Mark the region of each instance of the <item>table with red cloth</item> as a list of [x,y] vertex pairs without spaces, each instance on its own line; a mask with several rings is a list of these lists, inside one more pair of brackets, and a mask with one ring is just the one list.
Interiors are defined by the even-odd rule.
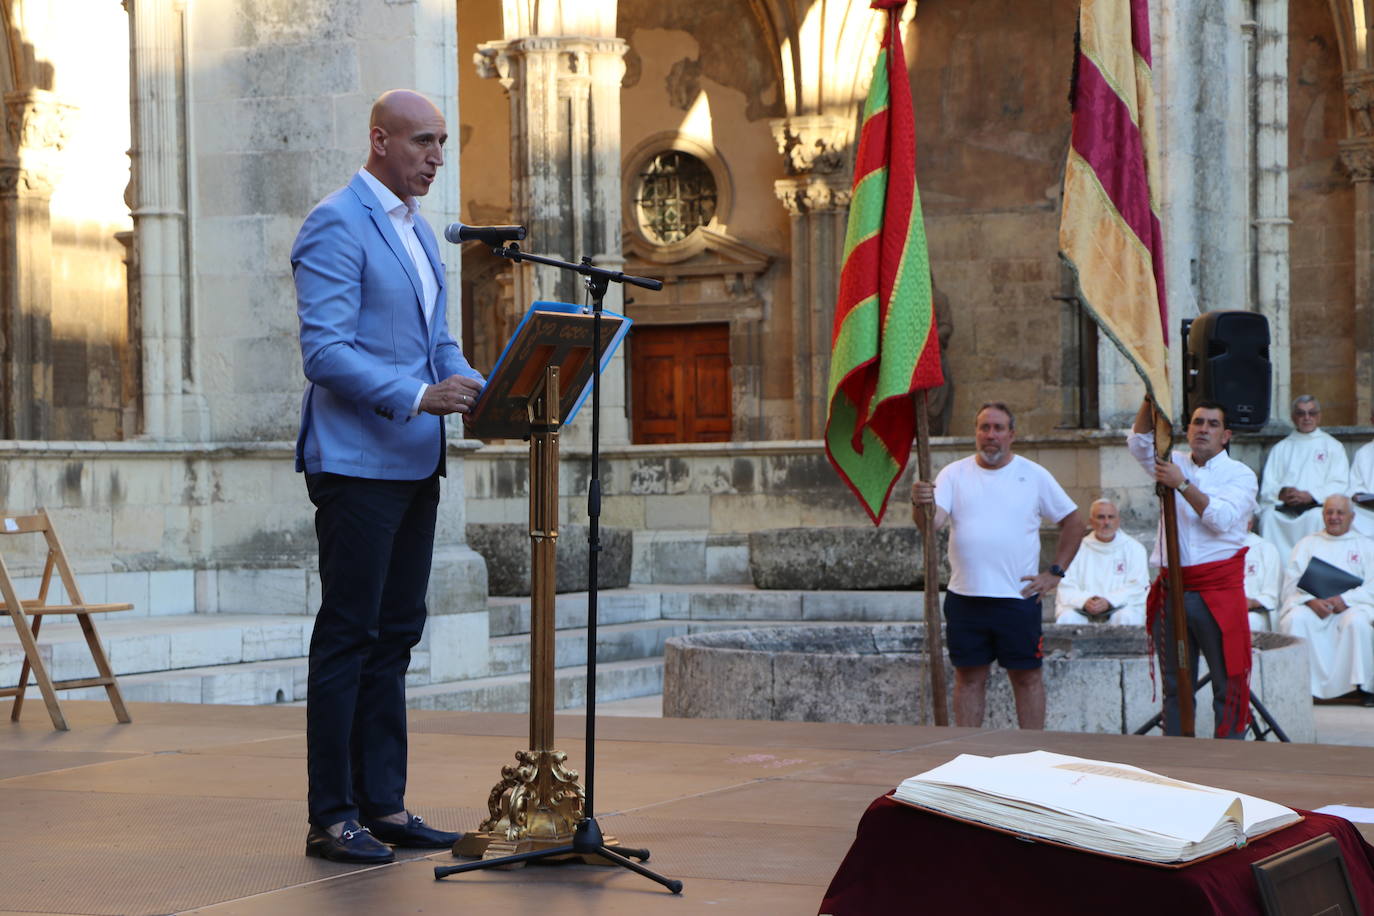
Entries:
[[1032,841],[914,808],[885,795],[873,801],[861,820],[854,841],[829,886],[819,912],[836,916],[919,913],[943,914],[1047,913],[1056,916],[1109,913],[1113,916],[1176,914],[1228,914],[1256,916],[1264,911],[1251,863],[1328,832],[1339,842],[1356,897],[1365,913],[1374,914],[1374,850],[1347,819],[1299,810],[1305,820],[1230,851],[1180,868],[1165,868]]

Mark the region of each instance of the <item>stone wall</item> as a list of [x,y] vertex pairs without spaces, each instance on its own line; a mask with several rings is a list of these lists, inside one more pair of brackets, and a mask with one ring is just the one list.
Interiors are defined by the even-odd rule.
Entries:
[[[319,604],[318,565],[312,511],[301,476],[293,471],[293,444],[280,442],[177,448],[144,442],[113,444],[68,442],[30,443],[0,442],[0,511],[23,513],[42,506],[51,513],[87,600],[132,601],[138,614],[209,613],[313,613]],[[438,525],[430,605],[439,613],[483,608],[486,596],[485,563],[464,543],[465,517],[461,488],[464,447],[451,445]],[[44,563],[35,538],[0,543],[10,573],[32,586]]]
[[[761,529],[821,526],[869,526],[868,518],[829,464],[820,442],[797,442],[696,444],[604,448],[601,453],[602,523],[632,529],[635,543],[633,582],[749,582],[747,535]],[[1152,486],[1124,448],[1124,431],[1096,430],[1022,438],[1016,442],[1016,452],[1047,467],[1085,513],[1091,501],[1104,494],[1119,504],[1124,529],[1151,545],[1157,522],[1157,505]],[[520,522],[528,517],[528,449],[517,445],[485,445],[465,461],[468,518],[475,522]],[[580,449],[563,448],[560,478],[560,519],[567,524],[585,521],[589,455]],[[1280,435],[1245,433],[1234,438],[1231,453],[1259,473],[1267,450]],[[934,470],[972,453],[971,437],[933,437],[931,454]],[[907,498],[915,457],[896,487],[882,526],[912,526]],[[1352,452],[1371,438],[1368,428],[1326,428]]]

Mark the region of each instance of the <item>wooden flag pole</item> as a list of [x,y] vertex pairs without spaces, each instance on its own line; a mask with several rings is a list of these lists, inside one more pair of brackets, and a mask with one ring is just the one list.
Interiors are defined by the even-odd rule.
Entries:
[[[1180,735],[1195,738],[1195,707],[1193,687],[1194,679],[1191,669],[1182,574],[1180,563],[1176,498],[1173,490],[1162,483],[1157,483],[1156,490],[1160,499],[1164,530],[1168,584],[1168,608],[1174,635],[1173,645],[1164,648],[1175,653],[1177,665],[1177,694],[1180,722]],[[1161,414],[1151,398],[1155,430],[1159,427]],[[1171,456],[1166,454],[1164,460],[1171,460]]]
[[[938,553],[933,504],[921,507],[926,521],[922,538],[924,557],[924,605],[926,666],[930,680],[930,697],[934,723],[939,726],[949,725],[943,641],[938,595],[939,587]],[[929,442],[928,390],[921,389],[916,403],[918,474],[920,481],[931,481],[931,462]]]

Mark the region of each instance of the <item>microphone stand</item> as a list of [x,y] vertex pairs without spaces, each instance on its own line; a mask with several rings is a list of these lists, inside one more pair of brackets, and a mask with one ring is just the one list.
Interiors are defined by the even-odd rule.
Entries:
[[[683,882],[660,875],[607,846],[594,814],[594,791],[597,643],[598,555],[601,549],[599,530],[601,495],[599,468],[599,430],[601,363],[601,322],[604,296],[611,282],[626,283],[652,290],[660,290],[664,284],[658,280],[630,275],[593,266],[588,256],[575,263],[523,252],[514,241],[503,247],[493,248],[493,254],[518,262],[529,261],[579,273],[585,277],[584,283],[592,302],[593,334],[591,460],[587,510],[589,521],[588,544],[587,703],[585,730],[586,757],[583,817],[577,824],[571,844],[434,869],[436,880],[457,873],[537,861],[571,854],[594,855],[655,881],[675,894],[681,894]],[[649,858],[649,850],[621,848],[624,853],[644,861]]]

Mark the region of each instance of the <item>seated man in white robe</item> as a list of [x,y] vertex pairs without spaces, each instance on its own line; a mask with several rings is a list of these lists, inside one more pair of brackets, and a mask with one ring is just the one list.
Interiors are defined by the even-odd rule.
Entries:
[[[1360,447],[1356,452],[1351,462],[1349,486],[1347,491],[1355,505],[1355,519],[1352,527],[1359,533],[1368,537],[1374,537],[1374,440]],[[1373,416],[1370,424],[1374,424]]]
[[1137,540],[1119,531],[1119,512],[1110,500],[1099,499],[1090,506],[1090,532],[1083,538],[1078,552],[1058,586],[1056,597],[1056,622],[1060,624],[1092,623],[1096,622],[1128,626],[1143,626],[1145,622],[1145,600],[1150,582],[1146,551]]
[[[1341,494],[1327,498],[1323,506],[1324,531],[1303,538],[1295,547],[1285,568],[1280,630],[1308,641],[1312,696],[1328,700],[1358,690],[1365,706],[1374,706],[1374,541],[1351,531],[1353,513],[1349,498]],[[1316,558],[1362,582],[1322,598],[1298,586]],[[1318,593],[1327,591],[1307,583]]]
[[1328,496],[1346,493],[1349,479],[1349,462],[1343,446],[1334,438],[1320,429],[1321,406],[1311,395],[1302,395],[1293,402],[1292,413],[1295,430],[1274,446],[1265,460],[1258,500],[1260,508],[1260,534],[1276,546],[1281,557],[1287,557],[1301,538],[1322,529],[1321,506]]
[[1245,573],[1244,584],[1249,614],[1251,632],[1274,630],[1277,626],[1279,614],[1279,598],[1282,584],[1283,560],[1274,546],[1253,531],[1254,523],[1253,518],[1246,536],[1245,545],[1248,549],[1245,560]]

